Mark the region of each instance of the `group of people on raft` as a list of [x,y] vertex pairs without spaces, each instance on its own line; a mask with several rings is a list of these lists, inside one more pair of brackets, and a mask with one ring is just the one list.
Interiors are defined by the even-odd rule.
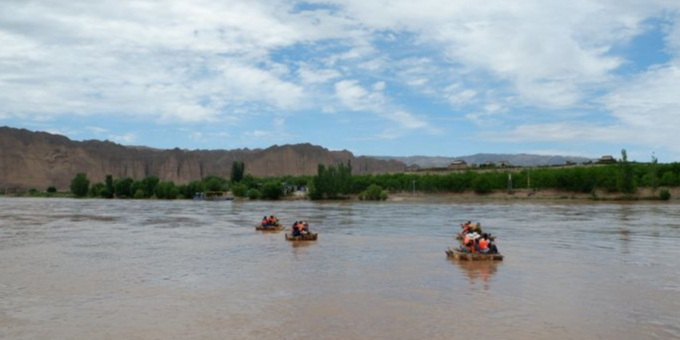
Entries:
[[466,253],[496,254],[498,254],[498,249],[493,238],[487,233],[482,232],[481,225],[480,223],[472,224],[471,221],[461,224],[462,231],[460,233],[461,244],[459,250]]
[[[292,236],[298,236],[308,234],[310,234],[309,227],[309,223],[306,221],[300,220],[302,221],[295,221],[291,228],[292,232]],[[268,217],[265,215],[262,220],[261,224],[263,228],[270,228],[279,227],[280,223],[278,219],[273,214]]]
[[303,235],[310,234],[309,227],[309,223],[306,221],[295,221],[292,226],[292,236],[299,236]]
[[280,225],[279,222],[278,218],[277,218],[273,215],[271,215],[268,217],[265,215],[263,218],[261,223],[263,228],[273,227],[277,227]]

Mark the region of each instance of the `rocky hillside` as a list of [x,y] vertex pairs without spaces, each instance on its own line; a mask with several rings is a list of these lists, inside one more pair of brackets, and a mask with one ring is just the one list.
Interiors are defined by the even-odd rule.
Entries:
[[333,165],[351,160],[355,174],[400,172],[405,170],[405,164],[395,160],[379,160],[367,157],[356,157],[348,151],[330,151],[322,147],[306,144],[275,146],[266,149],[208,150],[191,151],[178,149],[164,150],[140,147],[128,147],[106,141],[73,141],[64,136],[5,127],[0,127],[0,188],[37,188],[42,190],[53,185],[62,190],[66,190],[75,174],[83,172],[94,182],[103,181],[108,173],[115,178],[130,177],[138,179],[153,175],[165,180],[171,180],[178,184],[184,183],[211,175],[230,177],[232,161],[244,161],[247,173],[260,177],[295,175],[315,175],[318,164]]

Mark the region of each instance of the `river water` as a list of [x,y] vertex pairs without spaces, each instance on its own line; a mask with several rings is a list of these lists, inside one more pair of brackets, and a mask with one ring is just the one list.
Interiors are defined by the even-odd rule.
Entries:
[[[680,339],[680,205],[655,203],[431,203],[217,202],[0,198],[0,339],[465,339]],[[500,263],[459,263],[446,258],[444,249],[455,244],[453,237],[460,223],[470,218],[498,236],[498,245],[506,260]],[[283,233],[265,234],[253,230],[264,214],[275,213],[287,225],[303,217],[319,235],[318,241],[298,244],[285,241]]]

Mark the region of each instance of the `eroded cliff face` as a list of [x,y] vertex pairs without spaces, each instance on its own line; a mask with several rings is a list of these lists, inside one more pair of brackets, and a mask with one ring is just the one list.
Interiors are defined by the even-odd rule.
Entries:
[[244,161],[247,173],[260,177],[295,175],[315,175],[319,164],[333,165],[351,160],[354,174],[401,172],[405,170],[405,164],[395,161],[386,161],[365,157],[356,157],[348,151],[330,151],[322,147],[306,144],[275,146],[266,149],[210,150],[187,151],[178,149],[166,150],[127,147],[106,141],[73,141],[63,136],[6,127],[0,127],[0,188],[37,188],[43,190],[52,185],[61,190],[67,190],[71,180],[78,173],[86,173],[92,182],[102,182],[109,173],[115,178],[131,177],[138,180],[148,176],[157,176],[162,180],[171,181],[180,184],[200,179],[208,175],[214,175],[229,178],[233,161]]

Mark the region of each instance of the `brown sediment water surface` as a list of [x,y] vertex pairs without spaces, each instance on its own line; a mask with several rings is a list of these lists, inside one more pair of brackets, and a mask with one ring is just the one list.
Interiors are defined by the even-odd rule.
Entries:
[[[663,203],[522,202],[518,203],[375,203],[357,202],[319,203],[304,201],[270,202],[217,202],[0,198],[0,339],[460,339],[680,339],[680,205]],[[455,243],[453,236],[464,220],[478,221],[495,236],[506,261],[498,263],[459,263],[446,258],[444,251]],[[274,213],[288,226],[297,218],[305,218],[319,235],[318,241],[305,243],[286,242],[282,233],[258,233],[253,229],[264,214]]]

